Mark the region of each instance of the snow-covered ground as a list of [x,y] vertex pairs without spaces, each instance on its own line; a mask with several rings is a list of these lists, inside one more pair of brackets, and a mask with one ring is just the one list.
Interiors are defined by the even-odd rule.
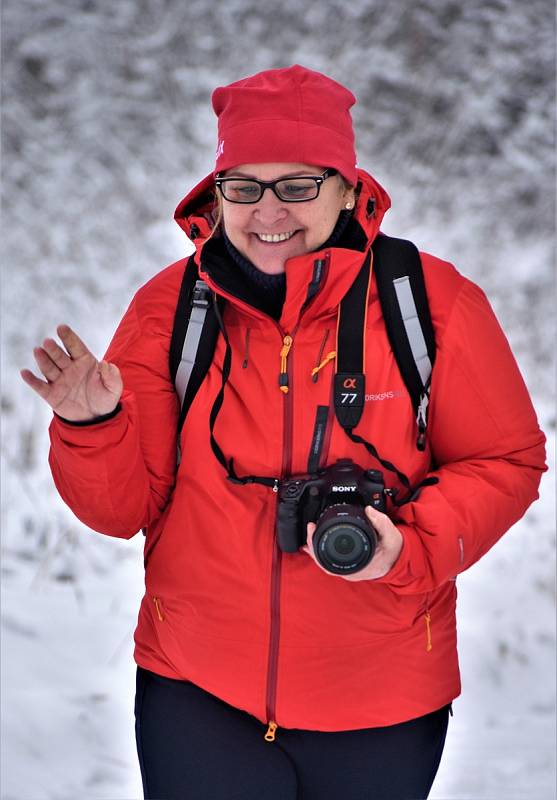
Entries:
[[211,168],[217,134],[209,102],[212,88],[258,70],[298,62],[332,75],[354,90],[359,162],[384,184],[394,199],[384,232],[411,238],[424,249],[449,260],[486,290],[511,341],[549,441],[550,472],[542,479],[541,498],[491,552],[459,579],[459,642],[464,694],[455,702],[444,759],[431,796],[435,800],[551,800],[555,797],[555,407],[554,403],[555,11],[553,0],[414,0],[284,0],[281,4],[239,0],[227,2],[167,0],[4,0],[2,9],[3,161],[2,429],[1,800],[136,800],[142,793],[134,747],[132,635],[142,588],[142,536],[123,543],[86,531],[56,497],[47,466],[49,412],[18,378],[18,368],[31,365],[31,348],[64,320],[73,325],[100,355],[135,289],[165,264],[184,255],[186,242],[171,221],[174,205]]

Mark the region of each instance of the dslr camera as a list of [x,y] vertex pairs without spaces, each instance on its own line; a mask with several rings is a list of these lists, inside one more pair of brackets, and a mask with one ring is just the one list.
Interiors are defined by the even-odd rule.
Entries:
[[346,575],[362,570],[373,557],[377,543],[377,534],[364,512],[364,506],[369,505],[384,513],[386,508],[386,494],[390,493],[385,487],[382,472],[375,470],[364,470],[349,459],[340,459],[333,464],[312,474],[293,477],[280,483],[279,491],[277,536],[280,549],[287,553],[294,553],[307,542],[307,522],[315,522],[317,526],[313,538],[313,545],[315,556],[324,569],[334,574]]

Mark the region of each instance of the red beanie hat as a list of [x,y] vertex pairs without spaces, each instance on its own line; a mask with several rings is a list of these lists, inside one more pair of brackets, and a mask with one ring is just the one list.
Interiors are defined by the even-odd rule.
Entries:
[[218,117],[218,143],[216,158],[215,174],[240,164],[274,162],[294,162],[335,168],[354,186],[357,181],[357,173],[353,131],[350,109],[355,102],[355,96],[339,83],[318,72],[296,65],[286,68],[265,71],[215,90],[212,96],[213,107]]

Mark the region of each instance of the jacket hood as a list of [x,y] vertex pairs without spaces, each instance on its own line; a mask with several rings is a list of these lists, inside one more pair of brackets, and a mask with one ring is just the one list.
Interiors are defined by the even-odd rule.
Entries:
[[[174,217],[178,225],[195,244],[198,252],[210,235],[215,222],[213,211],[215,206],[215,191],[214,176],[212,172],[198,183],[184,198],[177,206]],[[368,245],[372,242],[379,230],[383,218],[391,204],[389,196],[383,187],[369,174],[363,170],[358,169],[358,185],[359,193],[354,215],[364,232]]]

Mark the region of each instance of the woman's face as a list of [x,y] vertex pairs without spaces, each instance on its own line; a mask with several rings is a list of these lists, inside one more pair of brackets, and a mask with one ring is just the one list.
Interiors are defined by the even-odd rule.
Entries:
[[[340,176],[334,175],[324,180],[317,198],[304,202],[285,202],[279,199],[271,189],[266,189],[258,203],[248,204],[232,203],[221,197],[224,227],[230,240],[237,250],[262,271],[272,275],[284,272],[286,260],[314,250],[324,243],[332,233],[341,210],[346,208],[346,203],[354,204],[354,190],[345,188]],[[325,169],[301,163],[265,163],[261,164],[243,164],[228,170],[223,177],[253,178],[263,181],[271,181],[286,177],[321,175]],[[275,234],[282,234],[287,237],[280,242],[265,241]]]

